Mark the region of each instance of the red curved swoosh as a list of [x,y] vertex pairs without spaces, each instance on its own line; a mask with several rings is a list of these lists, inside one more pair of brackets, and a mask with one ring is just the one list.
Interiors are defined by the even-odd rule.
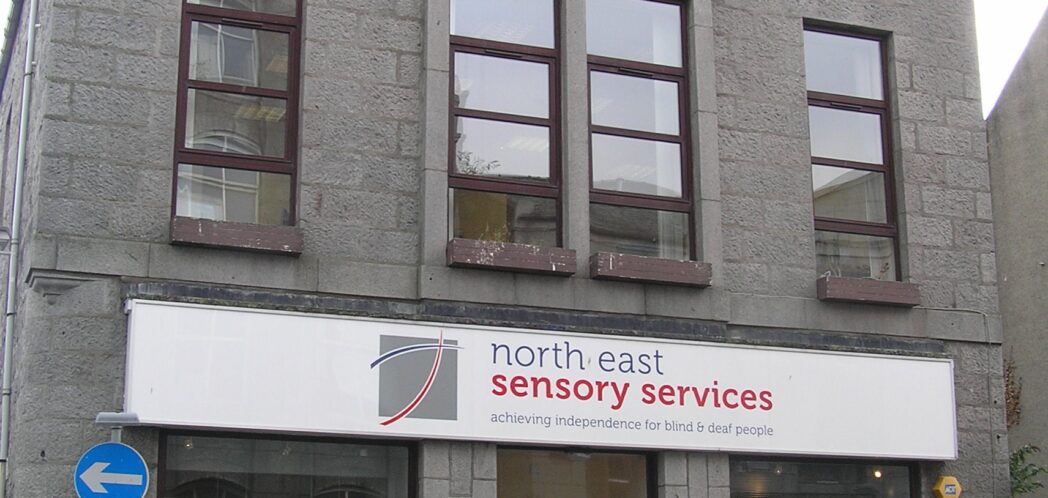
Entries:
[[412,402],[398,413],[385,421],[381,422],[381,425],[387,426],[397,421],[412,412],[425,397],[432,385],[439,369],[443,350],[443,341],[441,332],[438,339],[438,345],[434,362],[426,382]]

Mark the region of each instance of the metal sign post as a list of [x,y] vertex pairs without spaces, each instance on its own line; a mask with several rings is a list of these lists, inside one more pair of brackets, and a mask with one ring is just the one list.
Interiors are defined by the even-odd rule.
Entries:
[[110,442],[98,444],[86,451],[79,461],[74,472],[74,488],[79,498],[143,498],[149,485],[148,469],[142,456],[133,448],[122,443],[122,431],[125,426],[138,425],[138,417],[134,413],[118,412],[102,412],[97,415],[95,423],[110,428]]

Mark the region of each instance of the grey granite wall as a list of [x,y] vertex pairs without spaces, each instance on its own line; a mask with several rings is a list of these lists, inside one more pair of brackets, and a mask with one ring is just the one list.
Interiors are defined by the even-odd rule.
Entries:
[[[1045,325],[1048,321],[1048,232],[1045,227],[1044,214],[1048,208],[1048,167],[1048,143],[1044,140],[1048,127],[1048,106],[1043,105],[1048,97],[1048,21],[1042,19],[988,120],[995,231],[998,240],[997,267],[1005,334],[1004,356],[1014,362],[1016,380],[1022,384],[1021,414],[1016,425],[1008,431],[1013,448],[1028,444],[1048,449],[1048,400],[1043,394],[1048,387],[1048,372],[1044,360]],[[1048,461],[1043,454],[1031,456],[1031,461],[1043,464]],[[1031,496],[1048,497],[1048,491],[1038,489]]]

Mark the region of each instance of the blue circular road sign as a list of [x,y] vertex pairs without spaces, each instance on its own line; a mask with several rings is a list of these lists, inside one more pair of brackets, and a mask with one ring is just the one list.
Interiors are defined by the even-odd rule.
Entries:
[[74,473],[75,490],[79,498],[142,498],[147,491],[149,478],[147,466],[139,453],[131,447],[121,443],[107,442],[92,447],[80,458]]

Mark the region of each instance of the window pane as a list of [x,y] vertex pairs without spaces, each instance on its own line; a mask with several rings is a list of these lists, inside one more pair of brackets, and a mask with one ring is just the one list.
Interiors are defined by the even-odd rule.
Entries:
[[455,151],[457,172],[471,175],[521,179],[548,179],[550,172],[549,128],[545,127],[470,118],[458,118],[456,147]]
[[166,455],[160,496],[171,498],[307,497],[322,498],[371,497],[408,498],[409,494],[409,453],[407,448],[396,446],[353,444],[251,438],[243,439],[180,435],[168,435],[166,441]]
[[736,498],[792,497],[819,497],[910,498],[910,474],[908,468],[902,465],[886,465],[862,462],[807,462],[792,460],[732,459],[730,463],[731,497]]
[[543,118],[549,118],[549,65],[459,52],[455,54],[455,72],[454,89],[458,107],[472,109]]
[[804,33],[805,62],[808,90],[880,100],[883,98],[882,89],[882,74],[880,45],[877,41],[852,37],[809,31]]
[[591,203],[590,218],[591,252],[606,252],[684,260],[690,259],[689,240],[689,218],[686,213],[634,208]]
[[288,175],[184,164],[178,164],[176,212],[177,216],[246,223],[273,225],[292,225],[290,210],[291,181]]
[[828,272],[831,276],[862,278],[871,278],[879,280],[896,280],[894,240],[890,238],[822,231],[816,231],[816,253],[817,273],[822,276]]
[[883,154],[880,115],[814,106],[809,106],[810,122],[811,156],[854,161],[875,164],[883,164]]
[[575,498],[647,498],[647,461],[644,455],[630,454],[564,452],[556,451],[499,449],[497,455],[497,467],[498,481],[497,494],[499,498],[567,497]]
[[556,199],[457,189],[450,189],[452,212],[452,234],[454,238],[520,243],[549,247],[557,247],[557,208]]
[[641,0],[587,0],[587,45],[589,54],[676,67],[682,66],[681,8],[677,5]]
[[226,8],[247,11],[292,16],[296,16],[296,0],[188,0],[188,3]]
[[605,190],[674,197],[682,197],[682,183],[681,152],[679,144],[599,134],[592,134],[593,188]]
[[554,9],[552,0],[451,0],[451,34],[468,37],[549,48],[554,48]]
[[286,101],[281,99],[190,89],[188,95],[185,144],[187,148],[243,154],[284,157],[286,136]]
[[593,124],[605,126],[673,135],[679,135],[679,96],[677,83],[650,79],[626,76],[591,70],[591,111]]
[[286,90],[288,81],[288,61],[289,39],[287,34],[211,23],[193,22],[191,37],[189,78],[245,86]]
[[847,168],[812,165],[814,208],[815,216],[822,217],[883,223],[887,221],[885,196],[884,175],[880,173]]

